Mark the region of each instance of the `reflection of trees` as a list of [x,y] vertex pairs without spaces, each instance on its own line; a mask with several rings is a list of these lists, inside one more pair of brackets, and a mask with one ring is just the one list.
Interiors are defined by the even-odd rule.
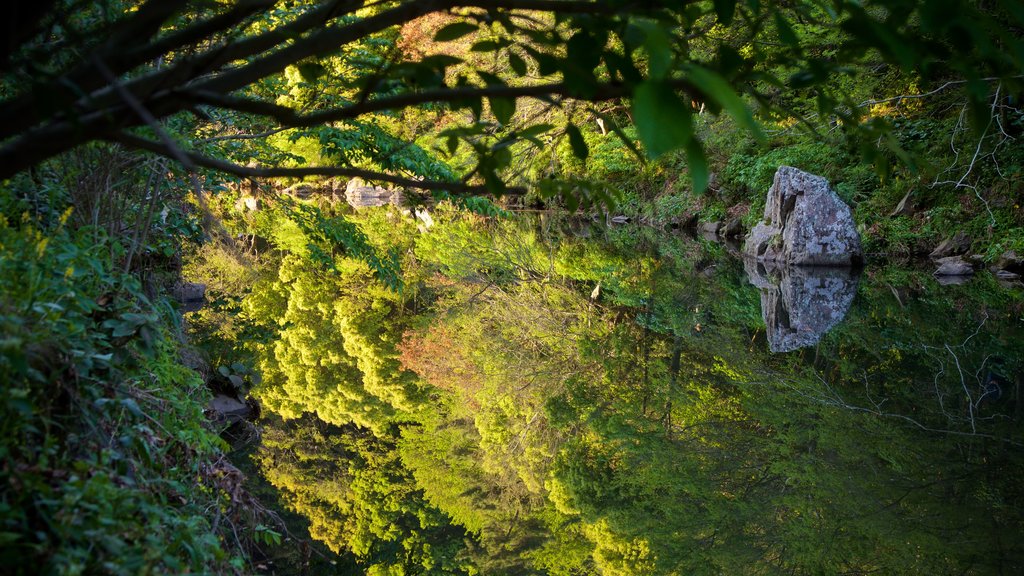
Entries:
[[308,417],[285,424],[266,425],[258,459],[263,474],[282,494],[289,508],[309,519],[311,536],[325,543],[332,551],[350,553],[372,574],[463,574],[465,566],[459,558],[465,532],[423,500],[422,493],[400,461],[394,446],[363,429],[354,426],[336,427]]
[[[539,234],[516,235],[514,225],[502,224],[501,244],[518,241],[514,260],[503,257],[485,221],[447,223],[442,220],[416,248],[419,294],[433,294],[431,313],[413,319],[397,316],[398,297],[363,283],[329,285],[284,271],[276,289],[289,300],[281,333],[311,331],[321,354],[344,349],[338,365],[279,350],[299,338],[273,348],[274,358],[295,358],[303,371],[289,377],[300,383],[317,382],[307,374],[322,370],[327,387],[291,391],[291,380],[268,378],[308,411],[330,405],[332,395],[384,389],[411,393],[371,396],[388,409],[389,424],[347,425],[336,435],[306,424],[269,438],[264,465],[297,509],[309,511],[318,537],[364,558],[393,557],[399,541],[409,550],[440,537],[441,558],[490,574],[545,572],[555,574],[930,573],[985,572],[1014,564],[1022,549],[1003,534],[1020,532],[1019,454],[1013,444],[984,437],[1013,438],[1015,424],[1006,407],[990,406],[981,418],[978,388],[968,386],[972,408],[952,405],[953,395],[995,356],[1018,358],[995,316],[980,334],[969,310],[980,302],[952,303],[927,292],[919,308],[891,311],[888,287],[868,277],[861,287],[864,302],[812,349],[777,357],[765,350],[757,297],[736,263],[697,253],[717,265],[715,275],[693,274],[693,252],[662,246],[663,256],[633,255],[636,239],[594,247],[575,239],[548,248]],[[367,375],[376,369],[381,382],[407,383],[405,368],[421,374],[426,393],[415,387],[369,388]],[[465,531],[464,548],[449,548],[453,532],[444,518]],[[451,247],[476,243],[489,248],[468,259]],[[925,328],[912,318],[946,316],[949,325]],[[542,278],[506,264],[512,260],[549,272]],[[416,529],[402,513],[433,520]],[[945,373],[936,381],[934,367],[944,352]],[[940,429],[967,431],[965,436],[932,433]],[[375,347],[350,346],[359,335]],[[603,284],[598,300],[589,297],[596,282]],[[936,390],[945,403],[933,407]],[[400,347],[390,343],[404,332]]]
[[374,280],[365,264],[351,259],[339,260],[340,271],[333,273],[322,272],[301,257],[289,256],[282,263],[276,281],[256,286],[248,304],[250,314],[277,327],[276,337],[263,351],[261,361],[264,383],[255,392],[268,409],[285,417],[294,418],[305,412],[314,412],[323,420],[336,424],[354,423],[370,429],[381,430],[397,417],[406,417],[417,408],[418,387],[413,376],[400,370],[392,337],[398,296]]

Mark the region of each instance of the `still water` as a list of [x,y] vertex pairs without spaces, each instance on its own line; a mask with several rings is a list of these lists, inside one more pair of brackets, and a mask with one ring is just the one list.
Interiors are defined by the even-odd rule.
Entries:
[[636,226],[603,227],[551,217],[487,223],[449,215],[402,246],[403,290],[387,290],[354,265],[343,278],[324,280],[282,262],[281,280],[255,295],[277,305],[277,333],[262,350],[263,442],[251,453],[251,464],[291,527],[293,539],[269,553],[266,569],[277,573],[464,574],[1017,574],[1024,565],[1024,436],[1020,393],[1024,378],[1024,290],[982,274],[962,285],[942,286],[925,270],[908,264],[870,265],[862,271],[797,269],[773,270],[742,260],[726,245]]

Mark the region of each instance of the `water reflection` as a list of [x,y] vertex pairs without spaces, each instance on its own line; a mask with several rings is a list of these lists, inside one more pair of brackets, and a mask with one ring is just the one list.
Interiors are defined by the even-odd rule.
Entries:
[[842,321],[849,310],[857,291],[861,270],[843,267],[781,267],[751,259],[744,259],[744,268],[751,284],[760,289],[762,316],[766,326],[770,350],[777,353],[786,352],[817,344],[823,335]]
[[[1024,563],[1024,492],[1024,432],[1019,399],[1024,363],[1023,296],[980,276],[967,286],[938,286],[927,271],[894,268],[773,270],[734,258],[728,246],[627,226],[607,228],[552,217],[521,221],[460,217],[438,208],[435,226],[419,234],[412,219],[365,218],[364,229],[376,244],[404,256],[405,292],[386,289],[355,259],[337,258],[338,274],[318,270],[298,254],[284,259],[275,281],[255,287],[248,310],[266,319],[271,345],[261,346],[259,396],[267,418],[256,464],[292,512],[306,519],[309,534],[353,574],[614,574],[623,576],[697,574],[1008,574]],[[814,351],[770,355],[755,337],[767,325],[771,352],[815,345]]]

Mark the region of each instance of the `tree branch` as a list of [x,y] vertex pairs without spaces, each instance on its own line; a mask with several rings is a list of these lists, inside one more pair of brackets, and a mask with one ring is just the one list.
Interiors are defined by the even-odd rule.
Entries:
[[[492,192],[482,185],[473,185],[464,183],[414,179],[353,167],[318,166],[293,168],[273,167],[257,167],[245,166],[179,149],[174,150],[162,143],[123,132],[118,132],[104,138],[110,141],[134,148],[144,150],[180,161],[178,155],[184,155],[191,165],[208,168],[243,177],[254,178],[324,176],[357,177],[370,181],[386,182],[414,189],[446,191],[459,194],[476,195],[488,195]],[[503,194],[518,195],[525,194],[527,189],[519,187],[510,187],[505,190]]]
[[[181,98],[178,87],[185,85],[186,89],[226,94],[273,74],[304,58],[327,54],[348,43],[430,13],[461,7],[536,10],[545,10],[559,13],[616,14],[631,10],[645,12],[652,9],[642,4],[613,6],[600,2],[569,0],[426,0],[402,3],[394,8],[344,26],[324,29],[296,41],[287,47],[233,69],[204,80],[201,76],[239,59],[269,49],[295,37],[297,33],[312,29],[316,18],[334,19],[339,11],[355,5],[356,0],[342,0],[307,14],[288,24],[261,35],[209,51],[196,58],[186,59],[165,71],[156,72],[121,85],[154,116],[160,118],[188,109],[190,104]],[[0,151],[0,178],[5,178],[55,155],[94,139],[102,139],[124,128],[139,125],[140,121],[112,86],[78,100],[75,113],[55,115],[50,123],[28,131],[8,142]],[[0,109],[0,140],[38,123],[41,119],[11,117],[10,110],[4,107]]]
[[[189,91],[181,94],[195,104],[205,104],[247,113],[271,117],[287,127],[307,127],[332,122],[353,119],[368,113],[402,109],[421,104],[439,102],[456,102],[478,97],[496,97],[505,98],[559,96],[580,98],[580,94],[566,83],[550,83],[528,86],[498,86],[443,88],[402,94],[364,101],[341,107],[300,115],[295,109],[267,102],[203,91]],[[621,84],[602,84],[585,96],[586,101],[602,101],[618,99],[631,94],[631,88]],[[682,79],[670,83],[679,89],[690,89],[692,85]]]

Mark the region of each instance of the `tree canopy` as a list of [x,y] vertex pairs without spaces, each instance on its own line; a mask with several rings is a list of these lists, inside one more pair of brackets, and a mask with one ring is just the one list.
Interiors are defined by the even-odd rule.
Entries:
[[[704,151],[692,123],[697,109],[725,113],[759,137],[761,118],[789,118],[813,131],[831,125],[860,135],[869,158],[888,147],[905,159],[897,140],[885,137],[886,124],[843,88],[865,62],[893,68],[936,90],[964,88],[979,131],[991,114],[992,89],[1016,92],[1024,65],[1024,11],[1016,1],[825,0],[785,1],[555,0],[301,1],[245,0],[230,3],[183,0],[79,2],[70,0],[17,3],[10,11],[0,61],[0,178],[7,178],[87,142],[108,141],[170,157],[191,170],[211,169],[246,177],[329,175],[355,177],[459,194],[507,192],[506,184],[545,185],[548,192],[590,201],[585,189],[543,182],[547,174],[515,174],[510,146],[543,146],[567,140],[576,156],[586,158],[590,150],[571,114],[555,124],[514,117],[518,104],[528,99],[557,110],[582,102],[619,104],[586,109],[621,136],[623,124],[633,123],[647,158],[683,148],[695,188],[702,191],[709,178]],[[411,135],[387,124],[404,110],[433,108],[469,110],[471,118],[440,133],[449,154],[464,145],[474,159],[458,174],[431,160],[434,151],[410,161]],[[286,130],[291,138],[314,137],[325,153],[315,158],[273,153],[261,143]],[[395,46],[397,29],[425,22],[415,48]]]

